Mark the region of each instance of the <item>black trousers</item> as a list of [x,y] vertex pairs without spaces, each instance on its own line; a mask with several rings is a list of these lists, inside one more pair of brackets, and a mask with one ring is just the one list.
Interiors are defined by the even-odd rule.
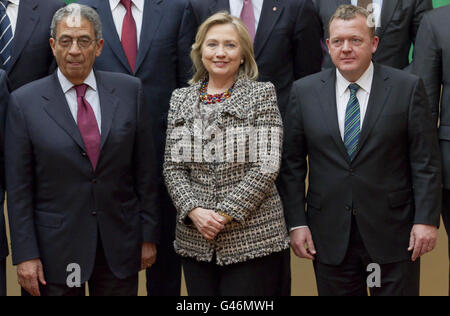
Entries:
[[5,296],[6,296],[6,259],[0,259],[0,297]]
[[[371,282],[377,279],[372,278],[374,270],[367,272],[367,268],[370,264],[375,263],[370,257],[364,245],[355,220],[353,218],[349,248],[343,263],[338,266],[332,266],[323,264],[318,262],[314,262],[314,266],[319,296],[368,296],[367,280],[369,276]],[[383,265],[379,265],[381,287],[373,287],[369,288],[371,296],[419,296],[420,292],[420,259],[415,262],[407,261]]]
[[176,211],[167,193],[166,189],[164,189],[162,200],[166,202],[160,204],[164,206],[165,210],[162,212],[161,237],[160,243],[157,247],[157,259],[150,269],[146,269],[146,284],[148,296],[180,296],[181,290],[181,261],[179,256],[175,253],[173,244],[175,239]]
[[[443,198],[442,215],[443,221],[447,232],[449,244],[449,250],[448,254],[450,259],[450,190],[444,189],[443,192]],[[450,293],[450,277],[449,279],[449,295]],[[450,270],[450,265],[449,267],[449,272]]]
[[[103,247],[99,236],[99,240],[97,248],[96,260],[93,272],[88,282],[89,296],[137,296],[138,292],[138,274],[132,276],[126,279],[119,279],[114,276],[107,263],[104,253]],[[84,284],[79,288],[70,288],[66,285],[52,284],[48,284],[45,286],[40,285],[40,291],[42,296],[85,296],[86,284]]]
[[[289,248],[287,250],[269,255],[268,256],[226,266],[218,266],[215,262],[215,256],[211,263],[200,262],[194,259],[188,258],[182,258],[182,262],[185,275],[187,289],[190,296],[281,296],[286,294],[286,280],[290,281]],[[285,275],[289,272],[289,276]]]

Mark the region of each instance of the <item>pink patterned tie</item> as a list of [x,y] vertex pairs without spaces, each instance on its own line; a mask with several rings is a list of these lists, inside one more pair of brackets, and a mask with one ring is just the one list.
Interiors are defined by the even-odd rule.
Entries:
[[138,50],[137,37],[137,29],[135,21],[133,17],[131,8],[132,4],[132,0],[121,0],[122,5],[126,8],[127,12],[124,18],[123,22],[121,38],[122,46],[130,66],[133,72],[135,71],[136,62]]
[[253,6],[251,0],[244,0],[244,3],[240,18],[246,26],[253,43],[255,36],[255,19]]
[[88,156],[95,171],[97,164],[99,158],[100,148],[100,134],[97,121],[95,115],[91,106],[85,98],[86,91],[88,87],[86,84],[83,84],[78,86],[74,86],[77,94],[77,102],[78,106],[77,117],[77,122],[86,150]]

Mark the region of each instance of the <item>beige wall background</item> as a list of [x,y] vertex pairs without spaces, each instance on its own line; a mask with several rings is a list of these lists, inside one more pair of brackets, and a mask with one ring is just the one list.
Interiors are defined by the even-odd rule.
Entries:
[[[447,235],[442,223],[439,233],[439,238],[437,247],[433,252],[426,255],[422,258],[421,283],[421,296],[447,296],[449,292],[449,268]],[[292,268],[292,296],[316,296],[317,292],[312,262],[297,258],[292,252],[291,266]],[[12,266],[10,255],[7,260],[7,286],[8,296],[20,296],[20,288],[17,282],[16,268]],[[145,284],[146,284],[145,273],[141,272],[139,276],[139,295],[143,296],[146,295]],[[183,279],[181,295],[186,296],[187,293]]]

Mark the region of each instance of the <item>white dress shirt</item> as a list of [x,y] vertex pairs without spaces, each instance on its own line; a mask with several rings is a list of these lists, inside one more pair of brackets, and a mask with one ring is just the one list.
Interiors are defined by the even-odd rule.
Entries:
[[[120,0],[109,0],[110,5],[113,18],[119,38],[121,39],[123,22],[125,16],[127,12],[125,7],[120,3]],[[144,0],[132,0],[132,14],[134,19],[136,23],[137,31],[137,42],[139,47],[140,42],[140,38],[143,20],[144,8]]]
[[[342,139],[344,139],[345,125],[345,118],[346,110],[348,103],[350,99],[350,94],[349,86],[351,83],[343,77],[339,70],[336,70],[337,73],[336,90],[337,112],[338,116],[339,128],[341,135]],[[372,85],[374,72],[374,66],[372,62],[369,67],[359,80],[358,79],[355,83],[361,87],[357,92],[357,97],[359,102],[360,108],[360,115],[361,121],[360,126],[362,130],[363,124],[367,108]]]
[[[85,97],[88,102],[92,108],[97,121],[100,133],[101,133],[101,111],[99,95],[98,93],[96,79],[93,71],[92,70],[88,77],[85,79],[84,84],[88,85],[88,89],[86,91]],[[57,75],[68,104],[71,113],[76,123],[77,123],[77,115],[78,109],[77,94],[73,84],[64,76],[58,67]]]
[[12,30],[14,36],[17,24],[17,23],[19,8],[19,0],[9,0],[10,4],[8,5],[7,10],[6,12],[9,19],[10,19]]
[[[229,1],[230,5],[230,14],[234,16],[240,18],[244,3],[244,0],[231,0]],[[261,14],[264,0],[252,0],[253,7],[254,11],[255,21],[255,31],[257,31]]]
[[[348,87],[351,83],[343,77],[339,70],[336,70],[337,74],[336,89],[337,111],[338,117],[339,128],[341,135],[342,140],[344,140],[345,122],[345,116],[347,105],[350,99],[350,91]],[[363,123],[367,109],[369,99],[373,80],[374,70],[374,66],[372,62],[369,67],[360,79],[354,82],[360,86],[360,88],[357,92],[357,96],[360,106],[360,115],[361,121],[360,125],[362,130]],[[290,229],[290,232],[302,228],[309,227],[307,226],[298,226]]]
[[[373,13],[375,20],[375,27],[377,28],[381,27],[381,12],[383,4],[383,0],[374,0],[372,1],[373,5]],[[358,0],[353,0],[351,1],[352,5],[357,6]]]

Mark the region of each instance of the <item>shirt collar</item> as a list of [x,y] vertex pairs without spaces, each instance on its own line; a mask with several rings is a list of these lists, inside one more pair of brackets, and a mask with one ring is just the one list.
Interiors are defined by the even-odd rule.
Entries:
[[[59,68],[58,67],[57,75],[63,91],[65,95],[70,89],[74,88],[74,84],[69,81],[63,74]],[[97,91],[97,85],[95,75],[93,70],[91,70],[91,71],[87,78],[85,79],[84,84],[88,85],[89,87],[95,91]]]
[[[132,2],[136,7],[139,11],[143,12],[144,6],[144,0],[132,0]],[[121,0],[109,0],[111,9],[112,11],[116,9],[119,4],[120,4]]]
[[[370,93],[373,79],[374,71],[374,66],[372,61],[370,65],[363,75],[354,83],[358,84],[365,92]],[[347,90],[349,86],[352,82],[350,82],[346,79],[343,76],[338,69],[336,69],[337,77],[337,84],[339,96],[342,97]]]
[[19,2],[21,1],[18,0],[9,0],[9,2],[15,5],[19,6]]

